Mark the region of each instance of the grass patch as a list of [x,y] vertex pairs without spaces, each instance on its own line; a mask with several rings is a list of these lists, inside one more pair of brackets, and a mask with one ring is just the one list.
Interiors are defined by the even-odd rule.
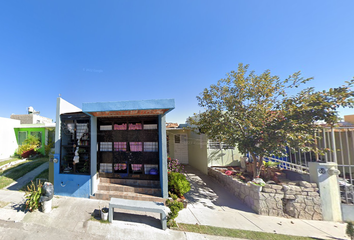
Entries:
[[96,221],[104,224],[108,224],[109,222],[109,220],[106,220],[98,219],[93,216],[90,216],[92,217],[88,220],[92,221]]
[[214,227],[211,226],[197,225],[178,223],[178,228],[174,229],[187,232],[192,232],[211,235],[228,237],[239,238],[258,240],[265,240],[263,239],[272,240],[313,240],[313,238],[286,235],[269,233],[252,231],[233,229]]
[[0,162],[0,167],[8,163],[10,163],[15,161],[22,160],[19,158],[15,158],[13,159],[12,159]]
[[100,210],[95,209],[93,213],[91,214],[91,218],[88,220],[92,221],[96,221],[104,224],[108,224],[109,222],[109,220],[102,220],[99,214],[100,212]]
[[0,201],[0,208],[2,208],[9,204],[9,202],[6,202]]
[[19,165],[6,170],[0,175],[0,189],[1,189],[7,186],[13,182],[27,173],[33,170],[44,163],[48,161],[48,158],[40,158],[38,159],[29,161],[24,164]]
[[[34,181],[38,178],[43,179],[47,179],[48,181],[49,176],[48,178],[49,174],[49,169],[47,169],[43,171],[33,179],[34,183],[37,183]],[[30,182],[28,183],[19,190],[24,191],[28,190],[27,189],[27,185],[28,186],[32,183]]]

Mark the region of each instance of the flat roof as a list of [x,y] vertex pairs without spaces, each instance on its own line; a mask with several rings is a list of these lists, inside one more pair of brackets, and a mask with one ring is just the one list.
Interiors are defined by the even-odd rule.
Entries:
[[162,115],[167,113],[175,108],[175,103],[174,99],[156,99],[152,100],[142,100],[130,101],[108,102],[83,103],[82,111],[93,116],[98,117],[123,116],[131,116]]
[[18,126],[14,127],[15,128],[54,128],[56,127],[56,123],[41,123],[37,124],[22,124]]

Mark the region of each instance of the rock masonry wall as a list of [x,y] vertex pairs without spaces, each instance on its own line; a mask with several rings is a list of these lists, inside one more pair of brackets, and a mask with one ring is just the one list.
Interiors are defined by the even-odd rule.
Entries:
[[214,178],[229,190],[233,194],[239,198],[257,213],[263,215],[286,217],[288,216],[296,218],[312,220],[322,220],[321,201],[318,188],[316,183],[309,183],[305,181],[292,182],[282,183],[282,185],[272,184],[267,184],[262,187],[252,184],[247,184],[212,168],[208,168],[208,174]]

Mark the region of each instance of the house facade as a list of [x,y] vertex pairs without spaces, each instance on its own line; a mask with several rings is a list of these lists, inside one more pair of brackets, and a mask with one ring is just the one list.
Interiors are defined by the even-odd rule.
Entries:
[[167,152],[165,118],[166,114],[173,109],[175,105],[173,99],[165,99],[138,101],[104,102],[94,103],[83,103],[81,109],[58,97],[57,102],[56,135],[55,152],[53,161],[50,165],[53,169],[55,194],[76,197],[87,197],[94,196],[101,178],[118,179],[132,179],[137,181],[148,180],[160,181],[161,195],[165,199],[168,195],[167,184]]
[[21,125],[15,127],[14,130],[15,133],[18,146],[22,145],[23,141],[27,139],[29,135],[30,136],[34,136],[39,139],[40,145],[40,146],[37,151],[46,156],[46,152],[45,147],[50,141],[54,141],[55,128],[56,124],[54,123],[40,123],[38,124],[19,124]]
[[197,133],[189,128],[188,129],[189,124],[181,124],[177,127],[167,128],[168,148],[168,153],[171,158],[178,159],[181,164],[188,164],[206,174],[208,173],[208,167],[215,166],[236,166],[240,165],[240,161],[241,155],[237,148],[229,146],[223,143],[212,141],[204,134]]

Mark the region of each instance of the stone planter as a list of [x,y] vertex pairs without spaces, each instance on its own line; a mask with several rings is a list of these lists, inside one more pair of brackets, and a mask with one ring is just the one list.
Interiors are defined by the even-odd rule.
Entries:
[[257,213],[261,215],[276,216],[284,217],[285,216],[290,216],[296,218],[312,220],[322,220],[321,200],[316,183],[309,183],[305,181],[291,182],[281,184],[267,184],[263,187],[250,183],[244,183],[234,178],[212,168],[208,168],[208,174],[219,182],[233,194],[240,199]]

